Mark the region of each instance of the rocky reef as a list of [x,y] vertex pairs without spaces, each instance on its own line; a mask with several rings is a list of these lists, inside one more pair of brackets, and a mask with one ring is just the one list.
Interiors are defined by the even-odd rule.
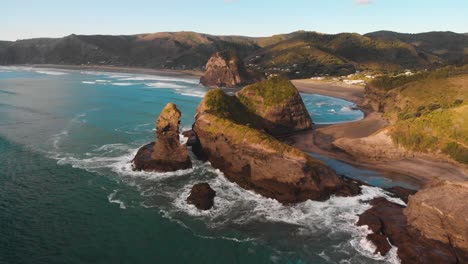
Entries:
[[189,196],[186,201],[188,202],[186,203],[192,204],[201,210],[208,210],[212,208],[214,204],[214,197],[216,196],[216,192],[212,189],[208,183],[197,183],[192,187],[191,192]]
[[210,87],[224,87],[231,88],[238,87],[263,80],[263,76],[252,71],[246,69],[243,61],[232,51],[228,50],[226,51],[216,52],[208,61],[205,68],[206,68],[204,75],[200,79],[200,84]]
[[393,245],[398,247],[397,255],[403,263],[464,263],[468,261],[467,235],[468,225],[468,208],[465,202],[468,198],[468,186],[465,182],[461,183],[457,182],[437,181],[430,184],[415,194],[409,196],[409,202],[407,207],[393,203],[383,198],[377,198],[371,201],[372,208],[360,215],[357,225],[366,225],[373,233],[368,235],[368,239],[373,242],[376,247],[376,252],[386,255]]
[[191,168],[192,164],[186,148],[181,145],[179,138],[179,126],[181,114],[174,103],[168,103],[163,109],[156,123],[156,128],[157,140],[140,148],[132,162],[134,170],[145,171],[165,172]]
[[273,135],[283,133],[288,133],[312,127],[312,121],[295,87],[286,79],[282,77],[275,77],[252,86],[248,86],[233,96],[229,96],[219,89],[210,90],[199,105],[193,129],[199,142],[201,150],[214,167],[220,169],[228,179],[247,189],[251,189],[264,196],[276,199],[283,203],[294,203],[304,201],[308,199],[317,200],[324,200],[329,198],[331,194],[342,195],[353,195],[359,193],[360,189],[357,183],[348,183],[336,175],[334,171],[322,163],[299,150],[277,140]]

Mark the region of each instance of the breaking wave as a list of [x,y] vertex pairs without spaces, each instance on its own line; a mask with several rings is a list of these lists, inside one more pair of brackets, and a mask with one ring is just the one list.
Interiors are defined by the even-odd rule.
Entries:
[[149,87],[158,88],[184,88],[185,86],[175,84],[171,83],[161,82],[157,82],[153,83],[146,83],[145,85]]
[[63,75],[67,75],[70,73],[65,72],[49,70],[37,70],[34,72],[41,74],[50,75],[59,76]]

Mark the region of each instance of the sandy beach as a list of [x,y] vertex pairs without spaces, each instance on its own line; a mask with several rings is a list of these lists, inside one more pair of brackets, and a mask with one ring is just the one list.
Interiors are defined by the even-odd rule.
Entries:
[[[437,177],[442,179],[453,180],[468,180],[468,169],[454,164],[433,159],[409,158],[405,158],[400,160],[378,161],[372,161],[359,157],[353,156],[339,149],[332,144],[336,140],[342,138],[360,138],[369,136],[380,130],[388,125],[387,121],[381,117],[380,113],[372,112],[366,109],[364,119],[352,122],[330,125],[325,125],[317,126],[314,130],[302,132],[291,136],[290,140],[292,140],[294,146],[306,152],[311,152],[330,157],[351,164],[355,166],[379,171],[386,176],[392,179],[408,182],[409,184],[420,187],[432,179]],[[364,86],[350,85],[338,83],[332,83],[310,80],[294,80],[293,82],[300,91],[306,93],[313,93],[335,97],[354,102],[356,105],[360,105],[364,97]]]

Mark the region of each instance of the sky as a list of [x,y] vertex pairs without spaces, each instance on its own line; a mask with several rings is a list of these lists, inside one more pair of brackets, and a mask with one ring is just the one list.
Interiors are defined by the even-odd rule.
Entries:
[[468,0],[275,0],[172,0],[168,1],[156,0],[78,0],[74,1],[60,0],[7,0],[0,4],[0,40],[11,40],[41,37],[61,37],[73,34],[99,34],[122,35],[168,31],[191,31],[219,35],[267,36],[299,30],[315,31],[325,33],[355,32],[360,34],[381,30],[389,30],[407,33],[414,33],[432,31],[452,31],[460,33],[468,33]]

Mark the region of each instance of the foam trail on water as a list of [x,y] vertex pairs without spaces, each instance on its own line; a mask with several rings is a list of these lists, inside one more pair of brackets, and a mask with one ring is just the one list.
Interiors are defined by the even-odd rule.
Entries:
[[110,203],[114,203],[119,204],[120,209],[126,209],[125,203],[123,201],[116,199],[115,198],[116,194],[117,196],[118,190],[114,190],[111,194],[108,195],[108,200]]

